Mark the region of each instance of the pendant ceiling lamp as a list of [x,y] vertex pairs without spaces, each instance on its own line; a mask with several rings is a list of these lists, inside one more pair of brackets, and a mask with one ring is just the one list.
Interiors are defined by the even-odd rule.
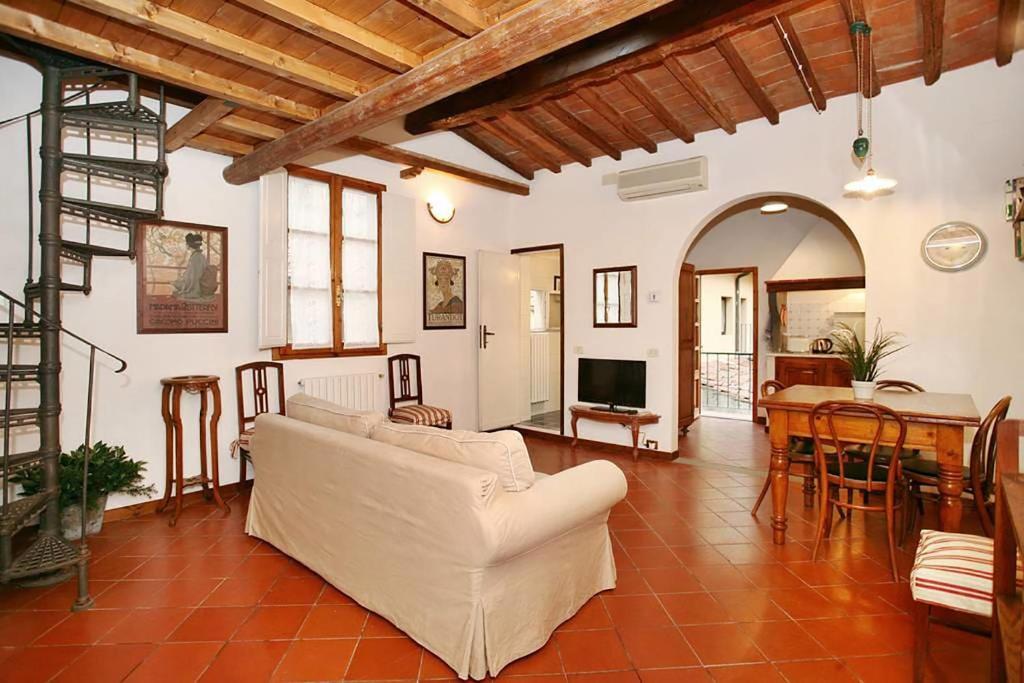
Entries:
[[848,183],[844,187],[845,192],[864,196],[870,196],[891,191],[897,184],[896,180],[878,175],[873,166],[872,115],[873,71],[870,67],[872,62],[871,27],[865,21],[854,21],[849,28],[855,39],[855,54],[857,73],[857,136],[852,145],[853,153],[861,167],[866,168],[864,176]]

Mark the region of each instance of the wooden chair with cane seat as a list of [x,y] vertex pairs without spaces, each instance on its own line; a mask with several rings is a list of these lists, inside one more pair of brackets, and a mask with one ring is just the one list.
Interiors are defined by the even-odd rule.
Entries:
[[400,354],[389,357],[388,380],[390,400],[389,418],[395,422],[424,426],[440,427],[451,430],[452,426],[452,415],[450,410],[423,404],[423,395],[420,356],[413,354]]
[[[1012,398],[1006,395],[996,403],[984,419],[973,437],[969,463],[962,468],[964,493],[971,496],[983,530],[987,536],[991,536],[994,530],[993,513],[995,485],[996,443],[995,435],[999,425],[1007,416]],[[917,457],[902,460],[908,506],[904,511],[903,534],[902,545],[910,531],[916,527],[917,517],[921,502],[928,496],[922,491],[922,487],[931,487],[937,489],[939,485],[938,466],[935,460]]]
[[[825,401],[812,407],[809,422],[814,444],[815,465],[819,475],[819,487],[821,498],[818,528],[812,557],[815,561],[823,539],[830,536],[833,520],[833,509],[885,513],[891,569],[894,581],[899,581],[898,567],[896,562],[895,511],[903,502],[896,500],[897,493],[901,493],[901,459],[894,459],[886,466],[879,462],[880,443],[887,424],[896,425],[895,439],[890,431],[887,440],[892,440],[894,452],[901,452],[906,438],[907,428],[905,420],[894,411],[883,405],[853,401]],[[837,415],[847,420],[859,418],[863,425],[862,437],[870,440],[869,446],[854,457],[848,451],[848,444],[839,439],[835,425]],[[884,493],[884,504],[874,506],[866,501],[859,504],[853,502],[851,492],[857,490],[869,493]],[[844,502],[842,494],[844,489],[848,494]]]
[[[791,466],[796,465],[796,474],[803,477],[803,483],[804,507],[814,507],[815,481],[813,440],[805,438],[791,437],[789,448],[789,458]],[[776,380],[765,380],[761,386],[760,392],[762,399],[785,388],[784,384]],[[750,514],[755,516],[771,486],[772,478],[770,470]]]
[[[239,437],[232,447],[239,451],[240,473],[239,484],[245,483],[247,476],[247,462],[249,458],[249,442],[253,433],[256,417],[265,413],[275,412],[285,416],[284,366],[281,362],[257,361],[235,367],[238,425]],[[268,370],[273,371],[276,377],[276,410],[272,410],[271,385],[268,379]],[[251,400],[252,412],[247,414],[246,388],[251,389]]]

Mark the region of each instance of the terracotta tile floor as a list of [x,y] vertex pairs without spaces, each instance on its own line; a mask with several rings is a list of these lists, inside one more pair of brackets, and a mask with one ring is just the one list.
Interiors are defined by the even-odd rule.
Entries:
[[[910,681],[912,637],[909,590],[889,579],[882,521],[859,513],[837,526],[823,562],[810,563],[813,510],[804,510],[800,496],[790,497],[790,542],[782,548],[771,545],[767,505],[756,519],[748,514],[765,475],[738,466],[764,467],[768,447],[763,430],[746,423],[704,418],[685,439],[678,463],[616,461],[628,475],[629,495],[609,517],[620,575],[617,588],[594,598],[539,651],[510,665],[501,676],[520,683],[595,683],[693,681]],[[92,541],[94,610],[69,614],[73,585],[0,591],[0,681],[94,681],[427,680],[452,678],[450,669],[401,633],[271,547],[243,535],[246,496],[231,499],[232,513],[226,518],[204,504],[187,508],[176,530],[161,516],[111,523]],[[987,680],[988,639],[933,625],[929,679],[961,682]],[[530,447],[537,470],[552,472],[601,455],[531,438]],[[911,566],[912,548],[899,555],[904,573]]]

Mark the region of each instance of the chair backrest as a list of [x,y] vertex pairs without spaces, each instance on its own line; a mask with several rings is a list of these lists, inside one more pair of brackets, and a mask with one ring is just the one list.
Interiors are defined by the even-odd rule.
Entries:
[[784,384],[776,380],[766,380],[761,384],[760,393],[762,399],[778,391],[780,391],[786,388]]
[[[825,447],[829,447],[829,455],[835,459],[840,486],[845,486],[846,473],[849,463],[848,447],[858,444],[840,439],[836,427],[837,418],[846,419],[863,419],[863,427],[860,431],[861,437],[871,440],[867,450],[861,449],[857,451],[857,461],[866,461],[867,491],[882,490],[895,484],[899,468],[899,458],[892,459],[885,482],[876,482],[871,475],[874,471],[886,422],[890,421],[898,427],[896,437],[893,441],[893,453],[901,453],[906,436],[907,428],[905,420],[893,410],[880,404],[851,401],[825,401],[815,405],[810,414],[810,430],[814,441],[816,466],[824,471],[827,467]],[[863,480],[850,476],[849,479]]]
[[[235,368],[239,434],[253,425],[257,416],[271,411],[271,385],[268,379],[268,370],[274,371],[276,378],[277,409],[272,411],[285,416],[284,363],[268,361],[256,361]],[[251,399],[252,413],[247,413],[246,387],[251,388]]]
[[1012,398],[1006,395],[996,403],[982,422],[974,436],[972,442],[970,461],[970,474],[971,486],[983,529],[988,536],[992,536],[994,532],[992,501],[995,489],[996,453],[997,440],[996,433],[1001,423],[1006,419]]
[[920,392],[925,392],[925,389],[916,383],[905,380],[893,379],[883,379],[876,382],[876,389],[883,390],[899,390],[911,393]]
[[414,401],[418,404],[423,404],[420,356],[413,354],[399,354],[388,358],[388,381],[390,404],[390,409],[393,411],[398,403]]

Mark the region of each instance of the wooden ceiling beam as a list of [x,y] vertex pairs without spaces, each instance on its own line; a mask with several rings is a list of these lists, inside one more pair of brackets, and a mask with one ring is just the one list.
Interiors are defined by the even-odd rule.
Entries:
[[535,175],[532,168],[507,155],[475,132],[465,128],[459,128],[451,131],[496,161],[528,180],[533,180]]
[[942,72],[945,5],[945,0],[917,0],[923,28],[923,77],[926,85],[931,85],[938,81]]
[[[852,24],[856,21],[864,21],[870,25],[870,20],[866,12],[863,0],[840,0],[848,24]],[[878,74],[876,62],[873,53],[869,67],[869,77],[863,81],[862,93],[864,97],[874,97],[881,93],[881,82]],[[855,68],[859,70],[863,67],[856,62],[857,58],[857,36],[850,31],[851,49],[854,55]],[[856,86],[852,89],[856,91]]]
[[298,121],[312,121],[321,114],[318,109],[216,76],[105,38],[76,29],[6,5],[0,5],[0,31],[82,57],[124,68],[135,73],[210,96],[226,99],[255,109]]
[[472,183],[500,191],[523,196],[529,195],[530,189],[526,184],[482,172],[436,158],[365,138],[355,137],[342,142],[340,147],[381,160],[418,168],[423,168],[453,176]]
[[807,92],[808,99],[820,111],[826,111],[827,101],[813,71],[812,66],[789,16],[784,14],[776,17],[774,24],[780,39],[784,46],[789,45],[786,51],[794,68],[797,72],[798,78],[807,80],[805,85],[802,79],[801,84]]
[[595,91],[589,88],[580,88],[576,93],[592,110],[600,116],[610,125],[641,148],[652,154],[657,151],[657,145],[643,132],[617,110],[607,103],[604,98]]
[[669,54],[702,48],[723,36],[745,29],[761,26],[776,14],[793,10],[807,4],[808,0],[717,0],[713,2],[673,2],[668,6],[554,53],[544,60],[509,70],[500,76],[420,109],[406,118],[406,129],[413,134],[468,125],[476,120],[495,117],[507,110],[530,106],[540,101],[564,96],[584,85],[609,81],[628,71],[633,71],[659,63]]
[[506,116],[506,124],[518,126],[527,132],[535,135],[559,154],[566,156],[586,167],[590,167],[592,163],[589,155],[571,142],[557,136],[526,112],[521,111],[510,111]]
[[1015,48],[1016,33],[1021,11],[1021,0],[1000,0],[998,13],[997,28],[996,62],[998,66],[1005,66],[1011,62]]
[[71,0],[76,4],[132,25],[223,57],[344,99],[354,99],[367,89],[351,79],[314,65],[258,42],[247,39],[148,0]]
[[693,77],[680,61],[678,56],[671,56],[664,62],[665,66],[681,85],[717,125],[729,134],[736,134],[736,123],[732,118]]
[[234,184],[254,181],[263,174],[313,152],[331,146],[515,68],[667,4],[674,0],[574,0],[571,4],[560,0],[537,0],[524,9],[462,43],[455,45],[419,66],[380,85],[353,101],[331,109],[315,122],[295,129],[277,140],[267,143],[248,156],[229,165],[224,171],[225,179]]
[[239,0],[240,3],[323,40],[390,70],[401,73],[417,66],[423,61],[421,56],[382,36],[366,29],[308,0]]
[[546,151],[525,139],[524,131],[520,129],[518,135],[507,127],[504,121],[496,119],[480,121],[478,125],[510,147],[519,151],[534,162],[554,173],[561,173],[561,163]]
[[766,119],[773,125],[777,125],[779,121],[779,113],[742,58],[729,38],[725,37],[715,42],[716,47],[747,93]]
[[548,100],[540,104],[546,111],[579,136],[615,160],[621,160],[621,151],[598,133],[564,107],[556,100]]
[[208,133],[203,133],[192,138],[187,142],[187,146],[205,151],[233,157],[238,157],[250,153],[254,150],[254,146],[245,143],[224,139]]
[[286,131],[280,128],[259,122],[234,114],[228,114],[215,123],[215,128],[222,128],[231,132],[245,135],[263,140],[272,140],[284,135]]
[[196,106],[167,130],[164,139],[166,152],[172,152],[184,146],[193,138],[203,133],[214,124],[235,108],[236,104],[217,98],[208,98]]
[[488,14],[462,0],[404,0],[407,4],[411,5],[438,22],[456,32],[468,37],[474,36],[492,24],[493,20]]
[[651,91],[636,73],[625,73],[619,77],[619,81],[656,119],[679,139],[689,143],[695,140],[693,132],[674,115]]
[[420,176],[423,172],[425,170],[424,167],[418,166],[413,166],[402,169],[399,174],[402,179],[406,180],[413,179]]

